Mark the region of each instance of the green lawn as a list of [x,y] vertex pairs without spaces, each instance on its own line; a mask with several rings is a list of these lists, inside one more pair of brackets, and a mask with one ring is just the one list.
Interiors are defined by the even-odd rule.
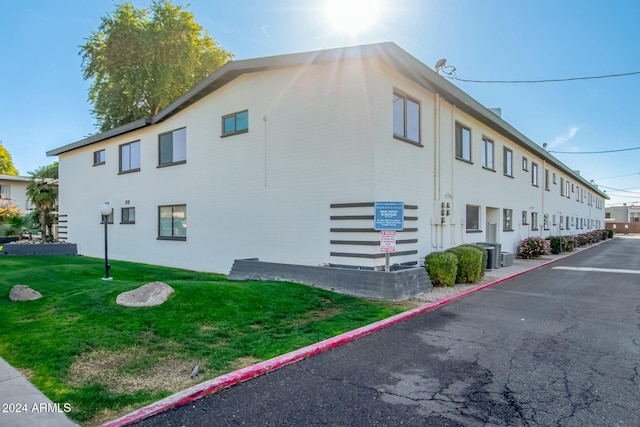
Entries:
[[[400,312],[404,308],[391,303],[375,302],[337,294],[297,284],[281,282],[228,282],[225,276],[132,263],[111,261],[113,282],[102,281],[103,260],[83,257],[18,257],[0,256],[0,356],[19,370],[55,403],[70,403],[73,411],[68,415],[78,422],[90,425],[110,420],[196,383],[345,332]],[[124,308],[115,304],[117,295],[151,281],[164,281],[177,291],[171,299],[161,306],[146,308]],[[17,284],[27,285],[44,294],[41,300],[16,303],[8,299],[10,288]],[[200,365],[200,375],[194,380],[189,379],[191,367]]]

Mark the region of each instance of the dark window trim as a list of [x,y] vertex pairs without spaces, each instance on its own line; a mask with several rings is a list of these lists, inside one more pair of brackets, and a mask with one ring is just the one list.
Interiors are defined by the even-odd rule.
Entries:
[[[394,138],[399,140],[405,142],[418,146],[423,146],[421,142],[422,136],[422,106],[420,101],[412,96],[398,89],[393,89],[393,95],[403,98],[403,111],[404,125],[403,127],[404,135],[399,135],[394,132],[393,135]],[[414,103],[418,106],[418,140],[413,140],[406,137],[407,131],[407,101],[409,100]]]
[[[513,150],[507,147],[503,147],[503,175],[514,179],[513,160],[514,156],[513,154]],[[507,160],[507,153],[511,153],[511,160],[509,163]],[[511,172],[512,173],[508,173],[507,168],[508,163],[509,164]]]
[[[124,170],[122,170],[122,147],[129,145],[131,145],[137,143],[141,146],[141,140],[137,140],[126,143],[120,144],[118,147],[119,168],[119,172],[118,175],[136,172],[138,172],[142,169],[140,168],[141,167]],[[142,155],[140,151],[140,162],[142,162]]]
[[[169,162],[161,163],[161,137],[165,135],[172,134],[177,131],[184,129],[186,130],[186,126],[182,126],[184,127],[177,128],[170,131],[158,134],[158,163],[157,168],[172,166],[183,164],[187,162],[187,160],[173,161]],[[185,141],[185,150],[186,148],[186,139]],[[172,137],[172,145],[173,143],[173,135]]]
[[249,110],[245,108],[245,110],[238,111],[234,113],[224,115],[221,119],[221,138],[223,138],[231,136],[246,133],[250,132],[249,131],[249,124],[247,121],[247,129],[237,130],[230,132],[225,133],[224,128],[225,130],[224,123],[226,118],[232,117],[245,112],[248,114]]
[[483,135],[482,139],[483,145],[483,154],[485,162],[486,164],[487,162],[487,156],[486,143],[489,142],[491,143],[491,158],[493,166],[491,167],[485,166],[485,164],[482,165],[483,169],[492,171],[496,172],[495,165],[496,163],[495,158],[495,141],[487,136]]
[[[471,128],[458,121],[455,121],[454,130],[454,154],[456,159],[473,165],[472,146],[472,132]],[[467,159],[463,157],[457,153],[458,149],[458,143],[457,139],[458,135],[458,126],[463,130],[466,129],[469,133],[469,158]],[[460,135],[460,141],[461,155],[464,151],[463,148],[463,144],[462,133]]]
[[158,205],[157,216],[158,214],[157,221],[157,240],[165,240],[184,241],[188,240],[186,236],[160,236],[160,216],[161,208],[166,207],[171,207],[184,206],[186,211],[187,203],[179,203],[181,204]]
[[[93,152],[93,158],[94,162],[93,165],[94,166],[104,165],[106,162],[106,153],[105,149],[100,149],[102,150],[97,150]],[[96,162],[96,155],[101,152],[104,153],[105,160],[98,162]]]
[[121,208],[121,220],[120,224],[135,224],[135,219],[132,221],[125,221],[123,220],[124,216],[123,213],[125,209],[133,209],[135,213],[135,207],[129,206],[127,207],[125,207]]

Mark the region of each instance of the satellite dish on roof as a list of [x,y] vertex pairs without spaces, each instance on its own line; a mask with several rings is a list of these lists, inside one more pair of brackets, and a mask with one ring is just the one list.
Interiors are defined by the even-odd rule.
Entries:
[[436,62],[435,67],[434,67],[437,72],[442,68],[445,66],[446,62],[446,58],[442,58]]

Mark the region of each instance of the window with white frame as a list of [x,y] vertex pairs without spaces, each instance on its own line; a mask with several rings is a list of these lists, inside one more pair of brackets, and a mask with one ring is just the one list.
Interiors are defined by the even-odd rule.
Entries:
[[528,160],[527,158],[523,156],[522,159],[522,168],[524,171],[528,171]]
[[457,122],[456,121],[455,128],[455,155],[457,159],[469,162],[471,162],[471,130],[467,127]]
[[178,164],[182,164],[186,162],[186,128],[182,128],[159,135],[159,166],[168,166]]
[[531,215],[531,229],[534,230],[538,230],[538,213],[536,212],[532,212]]
[[528,225],[528,211],[522,211],[522,218],[521,216],[522,221],[522,225]]
[[490,139],[486,137],[483,137],[482,144],[483,149],[482,154],[482,167],[490,170],[494,170],[494,142]]
[[539,183],[538,180],[538,166],[536,163],[532,162],[531,165],[531,183],[532,185],[537,187]]
[[480,225],[480,206],[474,205],[466,205],[466,229],[469,233],[469,231],[480,231],[479,223]]
[[11,199],[11,186],[9,185],[0,185],[0,199]]
[[394,137],[410,143],[420,144],[420,105],[419,101],[399,91],[393,91],[393,131]]

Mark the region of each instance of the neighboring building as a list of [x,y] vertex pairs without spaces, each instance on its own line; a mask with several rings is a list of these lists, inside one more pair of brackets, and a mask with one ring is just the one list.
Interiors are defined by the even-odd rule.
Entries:
[[15,204],[25,215],[28,211],[33,210],[33,207],[28,199],[26,195],[26,190],[29,178],[22,176],[17,176],[0,174],[0,203],[7,204]]
[[640,206],[636,205],[630,205],[624,204],[623,206],[607,207],[605,210],[606,229],[611,229],[618,233],[640,233]]
[[501,242],[503,251],[514,252],[519,241],[528,236],[569,235],[604,228],[604,202],[606,195],[488,109],[393,43],[379,44],[229,62],[154,117],[140,120],[47,152],[59,156],[60,212],[68,218],[68,240],[78,244],[80,254],[99,257],[104,253],[99,208],[106,200],[114,209],[114,224],[109,226],[109,249],[111,258],[227,273],[235,259],[257,257],[264,261],[309,265],[343,265],[380,269],[384,264],[378,233],[373,230],[374,201],[400,201],[405,203],[405,229],[399,235],[392,263],[415,264],[428,253],[468,242]]

